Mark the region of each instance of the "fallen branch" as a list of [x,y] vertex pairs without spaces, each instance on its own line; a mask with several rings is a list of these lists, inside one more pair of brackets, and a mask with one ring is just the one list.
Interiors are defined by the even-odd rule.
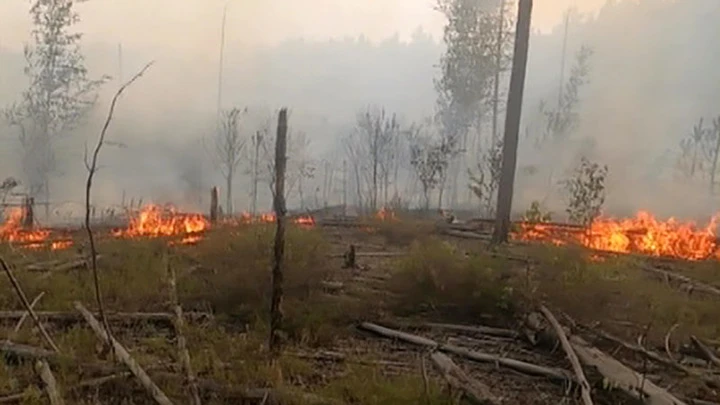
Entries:
[[322,351],[315,353],[293,352],[287,352],[283,354],[304,359],[320,361],[327,361],[339,363],[351,363],[365,365],[392,367],[410,367],[410,364],[398,361],[380,360],[374,360],[356,359],[350,358],[343,353],[331,351]]
[[[84,258],[74,260],[62,263],[53,263],[53,265],[48,265],[48,263],[38,263],[31,265],[26,266],[25,269],[29,271],[38,271],[42,272],[46,271],[53,272],[59,272],[77,269],[80,268],[84,268],[88,266],[88,260]],[[97,255],[96,259],[102,258],[102,255]]]
[[451,331],[465,332],[484,335],[500,337],[517,338],[520,334],[517,332],[512,330],[478,325],[479,326],[458,325],[454,324],[438,323],[423,323],[416,326],[437,329],[443,329]]
[[577,380],[580,384],[582,401],[586,405],[593,405],[592,397],[590,393],[591,389],[578,358],[565,333],[562,327],[553,314],[542,304],[539,309],[551,325],[553,328],[566,354],[568,359],[571,364]]
[[35,371],[43,382],[49,401],[51,405],[64,405],[63,399],[59,392],[56,381],[48,363],[44,360],[38,360],[35,364]]
[[[374,257],[378,258],[387,257],[400,257],[407,256],[407,253],[399,252],[356,252],[354,253],[356,257]],[[347,253],[342,253],[340,254],[329,254],[325,257],[332,258],[345,258],[347,255]]]
[[123,362],[155,400],[159,405],[172,405],[172,403],[162,390],[154,383],[140,365],[134,360],[123,346],[113,337],[107,333],[96,319],[81,303],[76,301],[74,304],[75,308],[81,313],[91,328],[100,339],[105,343],[112,345],[114,352],[119,360]]
[[24,292],[4,259],[0,258],[0,265],[7,275],[16,292],[27,312],[30,315],[41,334],[46,341],[54,351],[59,353],[60,351],[40,321],[30,305]]
[[394,330],[373,324],[369,323],[364,323],[359,327],[385,337],[399,340],[431,349],[437,349],[443,352],[454,354],[476,362],[497,364],[529,375],[541,376],[564,383],[574,380],[565,370],[549,368],[509,358],[500,357],[480,352],[467,350],[453,345],[440,345],[435,341],[419,336]]
[[[29,311],[23,311],[23,312],[16,325],[12,332],[8,338],[10,340],[14,340],[14,338],[20,330],[25,321],[29,315]],[[33,300],[30,304],[30,308],[33,309],[37,303],[45,294],[44,290],[38,294]]]
[[[582,364],[593,367],[614,387],[618,388],[628,395],[633,398],[641,398],[647,405],[685,405],[687,404],[671,394],[666,390],[643,378],[641,374],[631,369],[609,355],[592,346],[579,336],[570,336],[569,341]],[[526,320],[526,327],[536,333],[543,340],[558,342],[557,337],[552,331],[547,331],[540,323],[541,317],[536,314],[530,314]]]
[[720,360],[713,352],[710,348],[709,348],[701,341],[695,336],[691,334],[690,338],[693,345],[699,352],[703,355],[704,359],[716,366],[720,366]]
[[445,354],[438,352],[433,352],[430,357],[433,363],[443,376],[446,381],[454,388],[463,392],[476,402],[482,404],[495,404],[499,403],[498,398],[492,394],[488,386],[470,377]]
[[716,287],[694,280],[686,276],[673,272],[650,266],[643,265],[639,267],[645,271],[661,276],[668,279],[673,279],[681,282],[688,287],[689,291],[695,291],[720,297],[720,289]]

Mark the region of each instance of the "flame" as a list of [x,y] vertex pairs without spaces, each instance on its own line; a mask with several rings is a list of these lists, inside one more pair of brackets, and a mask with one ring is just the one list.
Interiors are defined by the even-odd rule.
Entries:
[[117,230],[113,232],[114,236],[123,237],[150,237],[152,238],[166,236],[183,236],[183,239],[178,243],[185,244],[197,242],[200,238],[199,234],[209,229],[210,224],[203,215],[194,213],[180,213],[173,207],[162,207],[155,205],[148,205],[140,211],[138,215],[130,219],[130,222],[127,228],[123,230]]
[[[49,229],[25,229],[22,223],[25,215],[23,209],[19,208],[10,208],[4,214],[4,222],[0,226],[0,241],[15,243],[19,243],[23,247],[29,249],[38,249],[45,246],[51,233]],[[51,242],[50,247],[52,250],[63,249],[72,245],[72,241],[62,241],[62,243],[58,242]]]
[[681,222],[673,218],[661,222],[651,214],[645,211],[639,211],[634,218],[622,219],[602,218],[596,219],[588,229],[581,230],[545,223],[521,223],[519,231],[513,234],[513,239],[525,241],[549,241],[557,245],[573,242],[581,244],[592,249],[624,253],[640,253],[645,255],[674,257],[689,260],[702,260],[714,257],[720,260],[720,251],[718,247],[715,231],[717,224],[717,217],[713,217],[708,225],[700,229],[692,222]]
[[[250,213],[244,212],[237,217],[229,220],[228,223],[235,225],[257,223],[273,223],[276,221],[276,217],[274,213],[264,213],[254,216]],[[315,224],[315,219],[311,216],[300,216],[289,219],[293,223],[303,227],[313,227]]]
[[391,210],[389,210],[384,207],[382,207],[375,215],[376,217],[382,221],[390,221],[397,220],[395,213]]

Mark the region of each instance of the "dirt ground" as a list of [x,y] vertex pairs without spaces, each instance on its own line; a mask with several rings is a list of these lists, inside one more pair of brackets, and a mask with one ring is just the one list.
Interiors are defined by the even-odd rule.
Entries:
[[[524,243],[491,249],[482,239],[442,235],[434,224],[414,221],[372,222],[361,226],[290,227],[286,255],[284,346],[279,358],[272,360],[266,349],[270,256],[273,228],[270,224],[213,228],[194,246],[169,246],[166,239],[122,239],[98,236],[100,283],[111,332],[171,403],[203,403],[448,404],[463,401],[508,404],[581,403],[582,386],[556,331],[541,312],[543,307],[557,319],[582,365],[591,398],[597,404],[652,403],[720,404],[717,348],[720,335],[720,267],[717,262],[691,262],[592,252],[579,248]],[[105,348],[74,302],[97,312],[92,276],[80,256],[88,252],[83,233],[76,233],[73,247],[61,250],[29,250],[5,244],[0,249],[29,302],[42,293],[34,308],[57,353],[30,317],[17,327],[25,309],[8,277],[2,279],[0,322],[7,341],[1,346],[6,360],[0,368],[0,403],[48,403],[49,382],[40,370],[47,361],[64,403],[142,404],[163,402]],[[195,379],[188,380],[179,340],[185,341]],[[172,303],[176,292],[187,323],[178,326]],[[352,244],[356,250],[356,267],[347,269],[345,256]]]

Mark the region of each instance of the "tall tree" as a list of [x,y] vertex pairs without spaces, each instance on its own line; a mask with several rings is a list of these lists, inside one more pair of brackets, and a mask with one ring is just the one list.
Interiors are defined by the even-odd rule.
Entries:
[[513,61],[509,93],[502,153],[501,177],[499,186],[496,213],[496,221],[492,239],[494,243],[502,243],[507,242],[510,228],[510,221],[516,165],[519,130],[522,111],[522,106],[528,53],[533,0],[519,0],[518,11],[513,57]]
[[[468,136],[471,126],[480,124],[483,114],[483,105],[490,95],[491,86],[496,69],[494,42],[496,37],[496,19],[493,12],[492,2],[472,0],[438,0],[437,9],[443,13],[447,20],[444,30],[443,39],[447,49],[440,59],[441,77],[434,82],[438,96],[438,119],[442,123],[448,143],[453,149],[465,151],[467,147]],[[452,200],[456,200],[458,176],[454,176]],[[461,163],[455,160],[453,172],[458,174]]]
[[[26,63],[24,71],[29,80],[29,86],[22,94],[22,99],[5,110],[5,117],[10,125],[18,128],[22,154],[23,172],[31,197],[43,196],[47,203],[50,198],[50,176],[59,168],[55,148],[59,138],[78,126],[96,103],[98,88],[110,78],[105,76],[97,80],[90,80],[80,45],[82,34],[72,30],[80,19],[74,8],[74,0],[34,0],[30,9],[33,26],[31,33],[32,43],[25,45],[24,52]],[[50,211],[46,203],[46,214]]]

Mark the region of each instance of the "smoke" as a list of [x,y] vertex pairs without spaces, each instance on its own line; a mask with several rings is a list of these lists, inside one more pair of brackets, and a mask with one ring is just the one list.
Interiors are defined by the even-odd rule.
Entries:
[[[552,149],[537,150],[524,134],[540,132],[542,121],[537,109],[541,99],[553,104],[557,98],[564,27],[560,25],[547,33],[535,32],[531,39],[515,210],[524,211],[533,199],[545,201],[548,209],[562,214],[564,203],[558,184],[581,155],[609,166],[607,213],[626,216],[639,209],[683,217],[707,216],[712,212],[706,183],[677,182],[672,171],[680,140],[701,116],[709,118],[720,114],[719,58],[715,41],[720,35],[720,3],[715,0],[685,2],[624,0],[607,5],[594,16],[574,15],[569,26],[566,75],[581,44],[593,47],[588,84],[580,90],[579,123],[569,142]],[[207,1],[200,12],[196,6],[172,5],[184,9],[164,18],[161,4],[146,13],[119,13],[117,26],[101,22],[102,2],[82,3],[84,48],[91,75],[110,74],[116,78],[102,90],[100,103],[86,124],[59,142],[59,170],[53,178],[54,195],[61,201],[81,201],[86,173],[82,159],[85,144],[94,145],[110,98],[119,84],[118,42],[122,42],[122,72],[126,79],[151,59],[157,62],[150,71],[121,98],[108,137],[128,147],[103,149],[93,197],[99,205],[119,204],[123,195],[151,201],[170,201],[203,210],[211,186],[222,184],[222,179],[199,140],[213,135],[217,105],[219,27],[224,3]],[[380,105],[402,117],[403,125],[421,121],[433,112],[436,97],[432,82],[443,47],[438,36],[434,38],[420,29],[410,36],[371,35],[325,40],[322,29],[294,16],[303,3],[274,0],[267,4],[289,7],[277,17],[274,8],[256,1],[230,3],[225,57],[222,107],[248,107],[250,112],[261,111],[245,128],[248,137],[255,133],[254,125],[283,105],[291,108],[290,127],[307,133],[311,141],[310,155],[331,161],[339,172],[343,157],[339,140],[353,128],[356,113],[369,105]],[[21,48],[0,47],[0,107],[18,99],[25,85]],[[0,123],[0,179],[12,175],[22,180],[15,133]],[[338,6],[341,2],[329,2],[326,9],[305,10],[300,14],[337,13],[337,26],[347,25],[347,32],[363,32],[363,26],[352,19],[353,10]],[[389,5],[375,9],[377,22],[414,24],[394,2],[382,2]],[[234,205],[238,211],[249,207],[249,177],[243,172],[248,163],[242,161]],[[269,194],[263,185],[260,207],[269,207]],[[301,27],[306,38],[289,40]],[[182,37],[177,37],[177,25],[188,28]],[[340,184],[334,184],[335,198],[339,202]],[[363,14],[361,20],[368,22],[374,17]],[[535,166],[534,174],[528,174],[527,166]],[[319,187],[323,180],[319,175],[314,181]],[[298,204],[294,196],[288,204]]]

